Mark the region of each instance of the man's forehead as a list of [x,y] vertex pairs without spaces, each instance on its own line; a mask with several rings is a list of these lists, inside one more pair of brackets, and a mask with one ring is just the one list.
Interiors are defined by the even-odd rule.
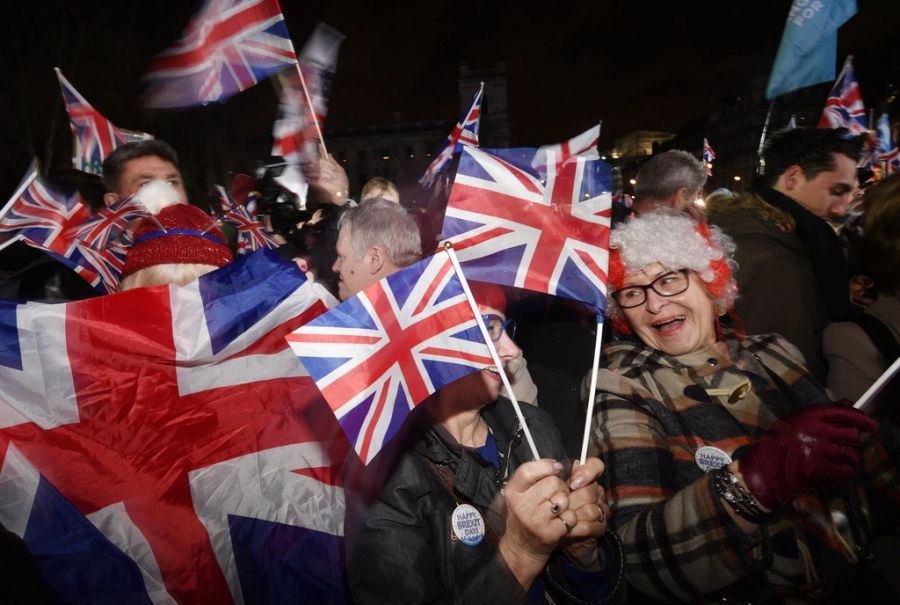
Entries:
[[124,171],[134,177],[148,177],[157,176],[161,174],[167,177],[180,177],[180,172],[176,166],[169,161],[157,156],[143,156],[127,161]]

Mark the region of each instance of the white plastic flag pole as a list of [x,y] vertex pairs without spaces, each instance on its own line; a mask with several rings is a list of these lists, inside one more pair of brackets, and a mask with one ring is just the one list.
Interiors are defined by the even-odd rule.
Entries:
[[863,394],[854,405],[855,408],[865,412],[868,406],[896,373],[900,367],[900,357],[891,364],[891,365]]
[[535,460],[540,459],[535,443],[522,413],[519,403],[516,398],[493,342],[488,332],[463,272],[450,242],[444,242],[443,247],[450,259],[481,332],[483,338],[489,349],[494,364],[498,371],[509,398],[512,404],[533,456]]
[[585,465],[590,438],[594,406],[596,395],[596,387],[600,356],[602,339],[603,325],[602,316],[598,316],[597,330],[593,360],[588,403],[587,407],[580,463]]

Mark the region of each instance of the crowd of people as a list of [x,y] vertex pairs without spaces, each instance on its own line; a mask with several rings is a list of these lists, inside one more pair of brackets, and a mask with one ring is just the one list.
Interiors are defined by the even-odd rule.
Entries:
[[[610,322],[596,383],[590,454],[583,464],[571,460],[581,445],[567,435],[585,422],[594,321],[580,305],[473,282],[473,294],[542,458],[534,460],[495,366],[443,387],[412,415],[403,433],[372,464],[365,481],[348,482],[346,537],[347,580],[354,603],[849,602],[895,602],[900,596],[895,570],[900,554],[900,434],[896,387],[887,387],[866,414],[851,405],[900,354],[900,174],[889,177],[861,193],[857,172],[863,141],[840,130],[796,128],[770,135],[763,153],[765,176],[747,192],[716,191],[704,198],[707,177],[703,164],[684,150],[656,154],[637,174],[634,205],[614,207],[610,246],[607,312]],[[343,301],[429,254],[438,243],[427,219],[405,209],[393,182],[375,178],[352,200],[345,171],[325,153],[316,166],[307,166],[311,209],[279,227],[280,253]],[[103,163],[106,205],[135,194],[156,208],[135,227],[121,289],[190,281],[233,260],[227,236],[208,214],[188,204],[174,150],[159,140],[122,145]],[[59,265],[56,278],[29,265],[0,288],[5,297],[58,301],[68,297],[58,286],[69,271]],[[836,227],[861,198],[862,229],[851,235]],[[5,558],[25,556],[16,543]]]

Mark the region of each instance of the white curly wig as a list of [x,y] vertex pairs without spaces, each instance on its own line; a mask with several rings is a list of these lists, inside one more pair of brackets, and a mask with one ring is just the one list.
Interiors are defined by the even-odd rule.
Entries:
[[[738,266],[733,258],[736,247],[732,239],[716,226],[700,223],[684,214],[656,212],[638,216],[615,227],[610,234],[610,260],[609,283],[611,291],[621,288],[626,274],[636,272],[657,261],[669,270],[690,269],[698,274],[707,291],[714,300],[719,314],[723,314],[732,309],[737,293],[737,286],[733,275]],[[609,314],[621,331],[625,319],[612,296],[608,301]]]

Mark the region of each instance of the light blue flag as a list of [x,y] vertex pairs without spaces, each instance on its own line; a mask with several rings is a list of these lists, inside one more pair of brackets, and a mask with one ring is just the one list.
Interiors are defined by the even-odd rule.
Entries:
[[835,79],[835,71],[838,28],[857,12],[856,0],[793,0],[768,84],[765,97],[769,99],[794,90]]

